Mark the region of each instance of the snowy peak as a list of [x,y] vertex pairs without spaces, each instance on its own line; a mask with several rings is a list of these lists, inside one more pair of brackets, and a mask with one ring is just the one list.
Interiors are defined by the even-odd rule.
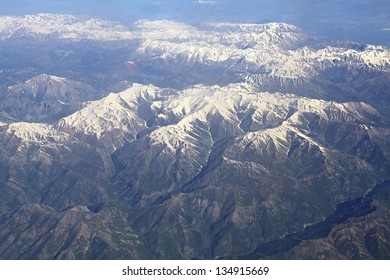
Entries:
[[311,47],[314,39],[292,24],[280,23],[252,24],[228,23],[205,23],[195,26],[168,20],[141,20],[135,23],[133,31],[115,22],[85,17],[79,17],[67,15],[39,14],[20,17],[0,17],[0,36],[3,40],[15,38],[28,38],[66,40],[77,41],[84,40],[107,41],[130,40],[137,39],[138,48],[134,60],[141,60],[164,61],[172,64],[179,63],[180,67],[191,66],[198,64],[221,68],[227,71],[246,73],[267,74],[283,78],[299,78],[316,76],[324,70],[334,67],[345,67],[358,69],[364,67],[378,71],[384,71],[389,72],[390,59],[389,50],[383,47],[369,46],[353,48],[336,44],[331,44],[318,49]]
[[195,44],[195,39],[201,42],[212,44],[218,43],[227,46],[240,46],[244,47],[244,43],[252,42],[252,44],[263,46],[267,43],[286,47],[298,44],[302,44],[311,38],[293,25],[282,23],[254,24],[224,23],[205,23],[196,27],[173,21],[165,20],[150,21],[148,20],[139,20],[135,26],[135,31],[141,32],[144,39],[153,40],[173,42],[180,42],[193,41]]
[[210,22],[203,25],[210,27],[212,30],[227,32],[225,31],[236,32],[254,32],[259,33],[267,31],[275,32],[302,32],[295,26],[291,24],[274,22],[261,24],[251,24],[235,23],[231,23],[227,22],[217,23]]
[[320,76],[325,72],[335,68],[346,67],[352,74],[361,69],[372,71],[390,72],[390,50],[380,46],[368,46],[352,47],[333,45],[327,45],[320,48],[313,47],[313,39],[293,25],[282,23],[254,24],[210,23],[195,27],[170,21],[139,21],[135,28],[142,34],[143,39],[137,50],[138,58],[144,58],[153,61],[153,66],[175,65],[183,71],[190,71],[194,66],[201,65],[218,69],[222,69],[226,73],[244,73],[241,75],[262,75],[266,78],[297,79],[310,79]]
[[120,93],[112,93],[100,100],[86,103],[83,109],[73,114],[58,121],[56,128],[74,135],[86,135],[95,137],[104,143],[107,148],[114,150],[124,145],[124,143],[134,140],[140,132],[148,128],[147,120],[153,117],[153,113],[152,102],[169,93],[171,90],[162,90],[152,86],[145,86],[135,83],[132,87]]
[[[279,129],[300,126],[308,114],[319,117],[325,121],[340,123],[344,122],[371,125],[366,116],[379,116],[375,109],[364,103],[341,103],[304,98],[289,94],[258,92],[255,87],[245,84],[232,84],[224,87],[216,86],[209,87],[200,85],[181,91],[177,91],[136,84],[121,93],[112,93],[100,100],[86,103],[85,108],[71,115],[60,120],[55,127],[60,130],[75,135],[89,135],[108,143],[110,149],[115,150],[129,142],[136,140],[141,135],[148,135],[154,143],[166,144],[170,143],[171,150],[192,141],[201,141],[189,135],[201,127],[208,127],[211,139],[216,142],[221,137],[244,135],[253,131],[267,131],[271,133],[270,137]],[[225,129],[222,133],[219,129]]]
[[71,142],[72,140],[70,136],[60,131],[53,129],[50,125],[38,123],[30,123],[20,122],[18,123],[12,123],[7,125],[5,132],[18,138],[26,145],[35,145],[46,146],[56,144],[60,145],[62,144]]
[[113,22],[97,19],[85,17],[80,17],[68,15],[50,14],[38,14],[36,15],[27,15],[23,17],[0,17],[0,38],[2,40],[15,38],[56,39],[63,39],[75,41],[84,40],[100,40],[104,41],[129,39],[129,31],[123,26]]
[[45,74],[41,74],[26,81],[9,87],[2,99],[0,106],[0,110],[6,113],[13,118],[25,121],[52,121],[73,112],[78,109],[83,101],[95,99],[99,97],[94,88],[90,85],[60,77]]
[[10,87],[8,89],[11,95],[21,94],[30,95],[26,97],[45,99],[46,98],[50,98],[66,99],[70,95],[76,90],[93,91],[93,88],[90,86],[77,81],[73,81],[65,78],[46,74],[41,74],[26,81]]
[[267,44],[272,44],[276,47],[291,48],[297,45],[301,45],[310,38],[296,27],[292,25],[281,23],[255,24],[211,23],[206,23],[196,28],[182,23],[166,20],[159,20],[153,21],[145,20],[141,20],[135,23],[135,28],[131,31],[126,27],[118,23],[104,20],[86,17],[56,14],[38,14],[36,15],[27,15],[23,17],[0,17],[0,40],[31,38],[47,40],[45,39],[51,39],[77,41],[84,40],[106,41],[127,40],[136,39],[157,41],[184,42],[194,40],[203,41],[209,43],[218,43],[227,46],[234,45],[241,48],[246,47],[249,43],[263,47]]

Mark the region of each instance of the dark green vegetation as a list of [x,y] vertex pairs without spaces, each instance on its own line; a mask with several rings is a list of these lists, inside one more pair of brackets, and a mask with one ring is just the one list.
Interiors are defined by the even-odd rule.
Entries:
[[[336,225],[340,225],[345,224],[350,218],[356,222],[357,218],[368,219],[372,218],[372,213],[378,210],[378,206],[383,210],[388,211],[387,207],[382,208],[383,201],[388,201],[388,194],[390,187],[390,181],[386,181],[374,187],[373,190],[362,197],[337,205],[335,212],[321,222],[306,226],[301,232],[291,233],[280,239],[259,245],[251,254],[240,256],[237,258],[244,259],[282,258],[286,252],[294,248],[299,248],[301,241],[320,240],[326,238],[335,231]],[[364,235],[364,245],[359,248],[352,242],[346,244],[339,242],[329,242],[327,250],[323,248],[319,248],[322,252],[321,258],[335,258],[334,254],[338,251],[342,254],[348,254],[351,259],[361,259],[370,256],[379,259],[388,258],[389,252],[388,247],[385,242],[378,237],[376,228],[371,228],[367,230],[362,226],[360,235]],[[375,197],[378,201],[379,197],[385,198],[381,202],[373,204]],[[311,258],[310,252],[305,252],[304,258]]]

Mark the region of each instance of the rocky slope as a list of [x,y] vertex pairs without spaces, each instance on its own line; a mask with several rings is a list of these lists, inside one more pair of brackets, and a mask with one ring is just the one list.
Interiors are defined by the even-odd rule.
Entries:
[[[56,125],[23,123],[2,124],[2,143],[7,154],[2,155],[2,163],[7,173],[2,176],[3,199],[2,224],[0,232],[4,235],[2,258],[103,258],[151,256],[161,258],[212,258],[232,254],[244,254],[260,243],[301,228],[322,219],[332,212],[337,204],[363,194],[389,173],[388,137],[387,120],[381,117],[374,108],[363,103],[340,103],[307,99],[290,94],[263,93],[246,84],[237,84],[224,87],[197,86],[180,92],[148,86],[134,85],[127,90],[87,104],[84,109],[60,120]],[[33,252],[8,251],[9,246],[23,246],[14,240],[14,236],[30,236]],[[23,220],[42,217],[44,212],[48,217],[19,232]],[[104,255],[93,251],[95,240],[101,231],[107,232],[100,240]],[[57,227],[73,228],[67,240],[55,236],[61,232]],[[121,242],[139,245],[123,252]],[[58,248],[50,250],[54,239],[59,243]],[[98,219],[100,223],[107,222],[104,229],[95,225]],[[57,219],[64,222],[52,224]]]
[[[82,17],[46,15],[0,18],[1,49],[6,50],[1,70],[0,105],[0,259],[180,259],[203,258],[382,259],[389,258],[389,208],[388,183],[390,171],[389,68],[389,49],[379,46],[364,46],[349,42],[320,43],[295,26],[282,23],[254,24],[204,23],[195,27],[171,21],[138,21],[131,30],[116,23]],[[100,94],[107,88],[117,89],[110,93]]]
[[82,102],[96,98],[100,95],[92,86],[76,81],[69,80],[64,78],[42,74],[26,81],[9,87],[6,92],[1,98],[0,110],[16,120],[33,122],[52,121],[70,114],[82,107]]

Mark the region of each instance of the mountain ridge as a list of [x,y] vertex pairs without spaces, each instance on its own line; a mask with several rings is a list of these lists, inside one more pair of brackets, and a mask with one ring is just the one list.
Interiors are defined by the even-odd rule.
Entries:
[[[0,94],[0,259],[197,259],[246,258],[375,259],[388,258],[390,229],[389,214],[390,197],[385,182],[390,179],[389,49],[381,46],[361,45],[349,42],[320,42],[293,25],[282,23],[254,24],[204,23],[192,26],[169,20],[138,20],[131,29],[116,23],[88,17],[43,14],[34,16],[0,18],[0,48],[4,49]],[[337,221],[329,227],[323,225],[323,221]]]

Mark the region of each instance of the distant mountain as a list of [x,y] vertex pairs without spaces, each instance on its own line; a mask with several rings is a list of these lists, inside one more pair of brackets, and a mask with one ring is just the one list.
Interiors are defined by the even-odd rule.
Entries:
[[39,14],[35,15],[28,15],[21,17],[0,17],[0,40],[32,40],[30,39],[40,40],[59,39],[72,41],[87,40],[103,40],[101,41],[128,39],[129,33],[125,27],[119,24],[108,21],[85,17],[67,15],[45,14]]
[[[161,71],[165,74],[162,84],[166,85],[173,84],[179,86],[185,86],[194,82],[206,84],[227,84],[233,81],[245,81],[254,85],[264,91],[272,91],[291,92],[308,97],[342,101],[358,101],[373,102],[380,106],[384,101],[388,107],[390,101],[388,92],[390,78],[389,49],[379,46],[364,46],[353,43],[342,43],[336,42],[329,44],[317,42],[292,25],[277,23],[272,23],[259,25],[249,24],[209,24],[202,28],[198,29],[180,24],[165,22],[141,22],[139,28],[144,31],[145,39],[139,47],[134,61],[145,66]],[[155,29],[159,30],[159,33],[147,32]],[[388,111],[383,107],[383,112]]]
[[[15,30],[24,29],[29,35],[28,41],[37,44],[51,45],[53,52],[40,48],[33,51],[37,59],[32,63],[46,73],[51,73],[61,70],[60,76],[72,75],[72,79],[77,79],[81,70],[85,80],[99,88],[108,88],[124,80],[140,83],[180,89],[196,84],[219,85],[241,82],[247,82],[255,85],[263,91],[292,92],[299,95],[330,100],[374,102],[384,114],[390,101],[388,90],[390,78],[389,49],[381,46],[361,45],[351,42],[320,42],[293,25],[282,23],[251,24],[215,23],[200,24],[196,27],[167,20],[152,21],[144,20],[137,21],[131,30],[116,23],[89,18],[61,15],[39,14],[39,15],[20,17],[0,17],[0,26],[5,34],[12,34],[12,36],[4,36],[2,42],[6,45],[11,44],[11,51],[8,47],[4,53],[12,53],[3,59],[6,61],[15,56],[14,60],[27,56],[19,63],[23,65],[28,58],[23,45],[12,46],[12,44],[24,39],[24,33]],[[61,65],[60,69],[52,66]],[[91,23],[96,30],[90,27]]]
[[[47,14],[14,18],[0,18],[0,28],[3,38],[0,47],[8,53],[2,70],[6,77],[0,88],[0,259],[7,259],[373,259],[387,259],[390,255],[389,185],[390,175],[390,94],[390,54],[386,47],[361,45],[351,42],[320,42],[293,25],[282,23],[253,24],[207,23],[191,26],[172,21],[137,21],[131,31],[115,23],[80,17]],[[48,75],[48,69],[71,75]],[[20,43],[26,36],[30,38],[28,46]],[[32,57],[30,64],[20,57]],[[115,92],[100,93],[109,88]]]
[[99,97],[98,93],[92,86],[63,78],[43,74],[13,86],[8,87],[7,92],[1,97],[0,110],[15,119],[23,121],[30,121],[34,122],[47,121],[52,121],[67,115],[80,108],[83,101],[94,99]]

